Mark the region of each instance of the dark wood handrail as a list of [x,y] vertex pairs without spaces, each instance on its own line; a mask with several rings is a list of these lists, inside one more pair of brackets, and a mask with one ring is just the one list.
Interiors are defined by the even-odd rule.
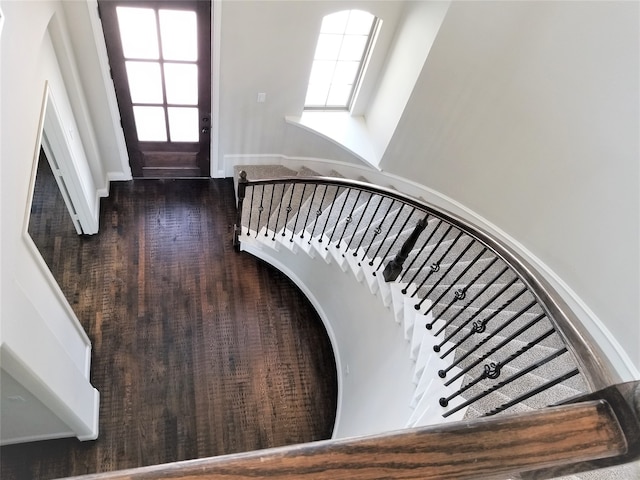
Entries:
[[[396,190],[356,180],[332,177],[291,177],[247,179],[244,171],[240,174],[243,190],[250,186],[282,184],[295,184],[328,185],[349,188],[387,197],[404,203],[449,223],[487,246],[519,275],[520,279],[540,301],[570,350],[580,365],[580,371],[592,390],[598,390],[622,381],[612,364],[574,313],[543,276],[536,271],[531,264],[512,248],[488,232],[454,213],[447,211],[424,200],[410,196]],[[239,219],[236,228],[240,225]]]
[[611,387],[561,405],[524,413],[465,421],[358,438],[326,441],[265,450],[85,476],[74,478],[86,480],[164,479],[175,478],[198,480],[211,479],[244,479],[271,478],[304,480],[328,479],[370,480],[383,478],[396,479],[460,479],[509,478],[517,475],[531,479],[551,478],[559,473],[565,474],[629,462],[640,458],[640,380]]

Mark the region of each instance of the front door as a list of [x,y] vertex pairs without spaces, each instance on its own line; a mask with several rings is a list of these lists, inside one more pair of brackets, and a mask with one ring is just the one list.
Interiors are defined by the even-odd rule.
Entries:
[[210,168],[211,48],[211,2],[202,0],[166,0],[148,1],[126,0],[99,0],[99,9],[126,142],[134,177],[208,177]]

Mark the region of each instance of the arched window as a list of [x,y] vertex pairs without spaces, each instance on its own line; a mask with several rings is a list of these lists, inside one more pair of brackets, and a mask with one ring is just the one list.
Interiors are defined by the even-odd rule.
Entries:
[[381,22],[378,18],[367,12],[359,10],[346,10],[327,15],[323,19],[315,53],[305,103],[305,109],[349,109],[352,103],[377,31]]

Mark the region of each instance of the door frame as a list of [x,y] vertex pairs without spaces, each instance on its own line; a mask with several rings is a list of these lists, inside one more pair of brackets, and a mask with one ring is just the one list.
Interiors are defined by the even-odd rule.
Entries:
[[[198,143],[165,142],[142,142],[148,151],[161,151],[161,147],[171,143],[173,153],[187,152],[194,153],[195,145],[200,146],[196,156],[198,166],[203,177],[211,177],[214,147],[217,139],[218,125],[213,114],[212,96],[218,97],[218,68],[215,69],[216,75],[215,82],[213,78],[214,68],[212,52],[214,43],[213,10],[221,10],[216,2],[200,0],[131,0],[127,1],[105,0],[93,0],[96,5],[99,17],[97,25],[103,32],[94,32],[104,45],[104,61],[110,74],[116,99],[116,103],[133,177],[142,177],[143,160],[142,155],[143,150],[138,147],[137,135],[122,48],[120,41],[113,41],[107,46],[107,34],[113,39],[119,39],[115,9],[118,5],[158,9],[164,7],[185,10],[196,9],[199,32],[208,30],[209,35],[198,35],[198,86],[199,102],[198,100],[200,138]],[[202,62],[206,62],[208,76],[201,74]],[[216,60],[219,65],[219,48],[216,44]],[[110,32],[105,31],[105,16]],[[115,89],[117,81],[120,89]],[[114,60],[110,61],[112,55]]]

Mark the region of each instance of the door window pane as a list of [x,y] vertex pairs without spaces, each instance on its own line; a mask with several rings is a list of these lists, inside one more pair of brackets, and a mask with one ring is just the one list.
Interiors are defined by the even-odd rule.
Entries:
[[198,79],[198,42],[197,15],[195,11],[159,9],[117,6],[116,11],[125,61],[125,66],[138,140],[142,142],[199,142]]
[[169,107],[168,110],[170,137],[172,142],[199,142],[199,135],[198,108],[173,107]]
[[167,141],[166,126],[164,108],[159,106],[133,106],[133,110],[137,132],[138,140],[142,142],[147,141]]
[[198,70],[196,64],[189,64],[167,63],[164,66],[167,103],[171,104],[186,105],[198,105]]
[[147,62],[125,61],[128,80],[132,103],[140,103],[163,104],[162,80],[161,77],[160,64],[156,62]]
[[124,58],[147,59],[158,59],[159,55],[158,40],[155,11],[153,9],[126,7],[116,7]]
[[162,49],[163,59],[168,60],[197,61],[197,28],[196,13],[192,11],[170,10],[160,10],[159,13]]

